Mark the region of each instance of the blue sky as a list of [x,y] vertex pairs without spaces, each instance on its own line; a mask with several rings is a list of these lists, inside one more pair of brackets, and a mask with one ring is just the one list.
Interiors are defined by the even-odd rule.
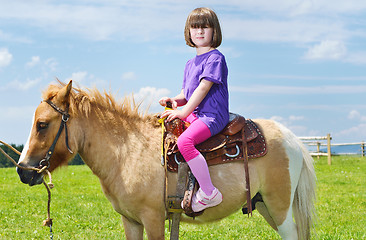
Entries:
[[137,99],[145,99],[146,104],[151,104],[150,112],[158,112],[163,109],[156,103],[161,96],[175,96],[180,90],[185,62],[195,55],[195,50],[185,45],[183,30],[186,18],[190,11],[197,7],[206,6],[215,10],[220,20],[223,33],[223,42],[219,49],[226,57],[229,72],[230,110],[251,119],[260,118],[273,119],[282,123],[299,136],[324,136],[330,132],[335,143],[366,141],[366,0],[321,0],[315,1],[259,0],[193,1],[160,0],[140,1],[106,0],[40,1],[0,0],[0,140],[23,145],[27,140],[34,111],[41,100],[41,92],[57,78],[65,82],[72,78],[76,85],[83,88],[92,87],[113,92],[117,99],[133,92]]

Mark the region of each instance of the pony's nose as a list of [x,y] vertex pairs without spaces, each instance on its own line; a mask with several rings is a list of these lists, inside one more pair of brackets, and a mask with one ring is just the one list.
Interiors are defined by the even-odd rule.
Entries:
[[[29,184],[31,181],[33,177],[33,171],[24,170],[24,169],[17,167],[16,170],[22,183]],[[25,167],[25,165],[21,163],[19,163],[20,166]]]
[[[19,176],[21,176],[23,173],[23,169],[18,167],[16,167],[16,170]],[[23,166],[23,164],[21,163],[18,164],[21,166]]]
[[24,170],[21,168],[17,167],[16,170],[20,179],[22,183],[28,184],[29,180],[28,182],[28,178],[25,177]]

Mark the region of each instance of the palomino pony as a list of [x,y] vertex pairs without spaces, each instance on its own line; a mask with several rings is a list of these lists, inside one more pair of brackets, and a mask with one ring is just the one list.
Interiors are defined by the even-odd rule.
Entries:
[[[164,195],[165,177],[160,155],[161,131],[155,116],[139,113],[138,108],[131,107],[132,103],[127,97],[119,105],[107,92],[103,95],[96,90],[86,92],[80,89],[73,89],[71,81],[67,84],[50,85],[43,95],[44,100],[36,109],[29,138],[19,160],[19,165],[36,167],[48,165],[50,171],[68,162],[78,152],[85,163],[100,180],[103,192],[117,212],[121,214],[127,239],[142,239],[144,228],[149,239],[164,239],[166,212]],[[305,148],[293,133],[280,124],[270,120],[254,120],[266,138],[268,150],[267,155],[249,161],[250,184],[252,197],[257,193],[261,194],[263,201],[256,204],[256,208],[283,239],[310,239],[310,231],[313,224],[315,192],[315,174],[313,166],[313,160]],[[181,221],[196,223],[210,222],[226,217],[242,208],[246,203],[246,193],[243,162],[235,162],[209,167],[213,182],[223,195],[223,201],[220,205],[205,210],[204,214],[193,219],[183,215]],[[42,175],[36,172],[17,168],[18,173],[22,182],[31,186],[42,183]],[[174,194],[178,174],[168,173],[168,194]]]

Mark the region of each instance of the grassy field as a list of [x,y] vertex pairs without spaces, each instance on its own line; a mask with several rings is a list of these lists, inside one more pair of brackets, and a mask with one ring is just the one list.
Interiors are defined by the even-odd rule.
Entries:
[[[56,172],[53,176],[55,187],[52,191],[51,216],[54,220],[53,233],[55,239],[125,239],[120,216],[113,210],[111,205],[102,193],[98,180],[86,166],[70,166]],[[326,158],[316,159],[315,164],[317,176],[317,200],[316,205],[318,220],[315,226],[316,234],[311,239],[327,239],[331,240],[338,239],[366,239],[366,158],[356,157],[344,157],[333,157],[332,166],[328,166]],[[37,186],[31,188],[20,182],[14,168],[0,169],[0,239],[49,239],[49,228],[40,226],[46,217],[47,194],[43,185]],[[239,212],[221,221],[205,225],[197,225],[181,224],[180,239],[280,239],[279,235],[273,230],[269,226],[256,210],[250,218]],[[168,221],[166,227],[167,239],[169,239],[168,226]]]

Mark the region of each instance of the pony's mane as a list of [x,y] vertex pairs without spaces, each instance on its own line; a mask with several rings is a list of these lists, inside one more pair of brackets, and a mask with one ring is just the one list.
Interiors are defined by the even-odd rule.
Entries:
[[[109,112],[119,116],[125,119],[133,119],[136,121],[140,120],[158,126],[157,119],[156,115],[148,114],[147,110],[142,114],[139,108],[141,103],[137,104],[134,99],[132,95],[124,97],[121,102],[117,101],[112,94],[105,91],[102,93],[98,90],[96,88],[92,89],[83,90],[74,86],[70,94],[70,101],[69,112],[76,115],[81,113],[87,116],[93,111],[102,113]],[[44,100],[52,99],[66,84],[59,81],[58,80],[59,84],[54,85],[54,84],[49,85],[47,89],[44,91],[42,96]]]

